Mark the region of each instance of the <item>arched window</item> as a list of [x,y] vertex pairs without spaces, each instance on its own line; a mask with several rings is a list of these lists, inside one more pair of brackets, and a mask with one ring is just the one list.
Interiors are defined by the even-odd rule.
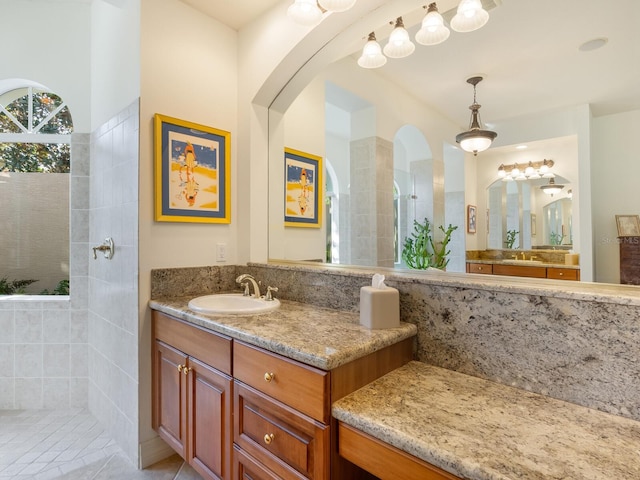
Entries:
[[69,274],[69,198],[70,146],[73,127],[71,115],[67,106],[61,98],[44,87],[30,82],[11,82],[13,88],[7,88],[7,80],[0,84],[0,224],[4,226],[0,231],[0,293],[67,293]]

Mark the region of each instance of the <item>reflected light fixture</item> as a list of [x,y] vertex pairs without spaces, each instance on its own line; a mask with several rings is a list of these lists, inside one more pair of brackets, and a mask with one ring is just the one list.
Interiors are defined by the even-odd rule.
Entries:
[[293,4],[290,5],[287,11],[287,14],[292,20],[301,25],[308,26],[316,26],[322,19],[323,13],[316,0],[295,0]]
[[415,49],[415,45],[411,41],[408,31],[405,29],[402,17],[398,17],[395,23],[395,26],[383,51],[386,56],[392,58],[403,58],[413,53]]
[[473,85],[474,91],[473,104],[468,107],[472,111],[469,130],[459,134],[456,137],[456,141],[464,151],[471,152],[476,156],[478,152],[484,151],[489,148],[493,140],[497,137],[497,133],[489,130],[482,130],[479,114],[479,110],[482,106],[476,102],[476,86],[484,78],[480,76],[476,76],[467,79],[467,83]]
[[386,64],[387,58],[382,53],[382,49],[376,39],[374,32],[370,32],[367,43],[364,45],[361,57],[359,58],[357,62],[360,67],[371,69],[380,67]]
[[351,8],[356,2],[356,0],[318,0],[319,5],[323,8],[328,11],[335,12],[343,12]]
[[416,33],[415,40],[422,45],[436,45],[447,40],[450,35],[450,30],[445,26],[443,17],[439,13],[435,2],[428,5],[427,13],[422,21],[420,30]]
[[487,23],[489,18],[489,13],[482,8],[481,0],[462,0],[457,8],[457,12],[451,20],[450,23],[452,29],[458,32],[470,32],[479,29]]
[[552,196],[559,193],[564,187],[564,185],[559,184],[555,184],[555,182],[554,178],[550,178],[548,184],[540,186],[540,188],[543,192]]
[[555,176],[551,169],[554,165],[554,161],[545,159],[542,161],[530,161],[526,164],[520,164],[516,163],[507,165],[501,164],[498,169],[498,177],[503,179],[503,181],[518,180],[531,180],[543,178],[554,178]]

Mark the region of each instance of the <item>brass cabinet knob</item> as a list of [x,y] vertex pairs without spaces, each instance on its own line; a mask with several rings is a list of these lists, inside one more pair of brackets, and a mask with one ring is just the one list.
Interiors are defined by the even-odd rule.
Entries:
[[192,369],[191,367],[187,368],[186,366],[184,367],[183,368],[182,372],[184,375],[188,375],[188,374]]
[[182,371],[184,367],[183,365],[179,364],[177,367],[178,372],[182,373]]
[[275,374],[273,373],[268,373],[268,372],[264,374],[264,380],[268,383],[272,381],[275,377]]
[[482,271],[482,267],[478,267],[478,270],[481,271]]
[[265,434],[263,439],[264,439],[265,444],[269,445],[270,444],[271,444],[274,439],[274,434],[272,433],[270,434]]

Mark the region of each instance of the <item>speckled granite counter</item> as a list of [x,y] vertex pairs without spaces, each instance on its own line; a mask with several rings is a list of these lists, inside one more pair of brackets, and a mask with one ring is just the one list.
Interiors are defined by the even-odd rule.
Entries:
[[627,419],[418,362],[411,362],[334,403],[332,413],[335,418],[395,447],[463,478],[476,480],[607,479],[640,479],[640,422]]
[[199,314],[187,308],[190,298],[160,298],[149,301],[151,308],[206,328],[284,356],[324,370],[330,370],[417,334],[417,329],[415,325],[403,323],[397,328],[381,330],[370,330],[359,325],[359,314],[330,309],[294,302],[281,300],[282,305],[278,310],[260,315],[242,316],[218,316]]

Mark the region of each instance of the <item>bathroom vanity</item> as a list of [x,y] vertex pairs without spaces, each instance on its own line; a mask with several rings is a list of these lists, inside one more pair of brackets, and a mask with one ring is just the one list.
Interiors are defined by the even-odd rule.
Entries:
[[358,478],[364,473],[338,457],[336,444],[337,432],[330,408],[334,401],[412,360],[416,327],[408,324],[389,330],[369,330],[359,325],[357,314],[336,311],[287,302],[278,310],[264,315],[217,317],[196,314],[188,309],[186,300],[152,302],[153,340],[153,427],[165,441],[206,479],[301,479]]

